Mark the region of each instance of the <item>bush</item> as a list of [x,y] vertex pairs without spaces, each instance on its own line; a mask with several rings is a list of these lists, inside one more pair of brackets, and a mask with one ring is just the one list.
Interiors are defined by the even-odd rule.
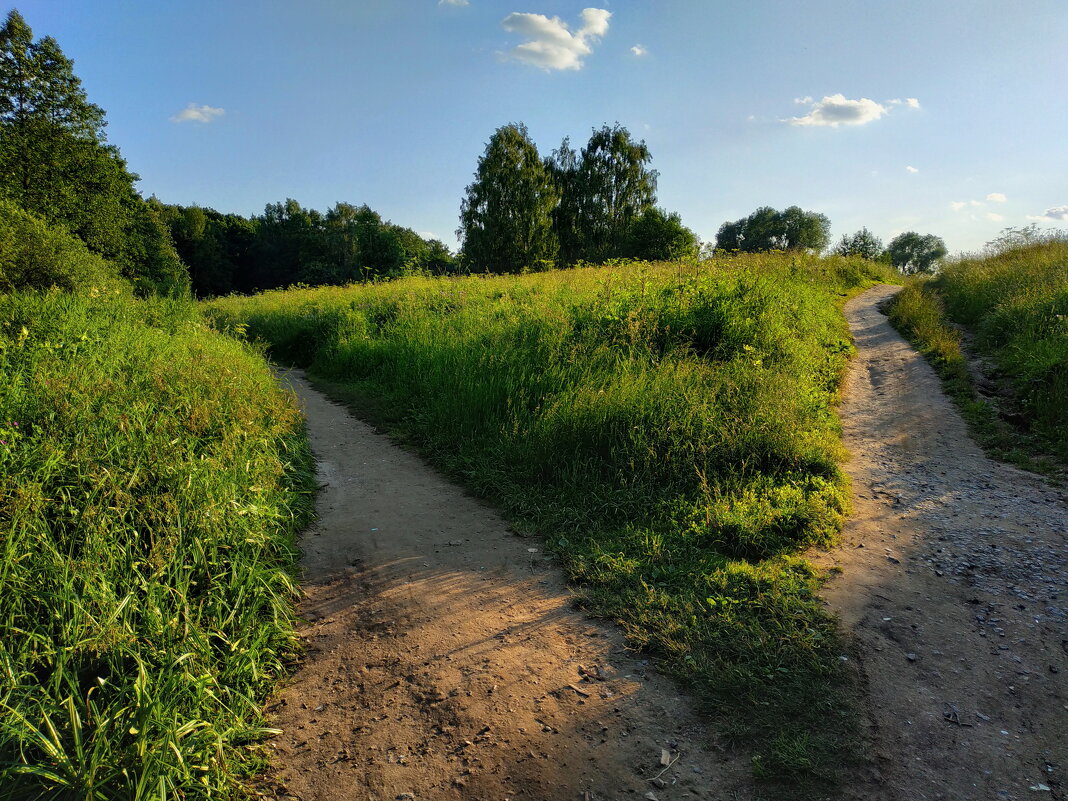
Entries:
[[102,257],[89,251],[83,242],[59,226],[50,226],[38,217],[23,210],[10,201],[0,199],[0,293],[23,289],[47,289],[53,287],[72,292],[83,293],[113,291],[125,286],[118,276],[115,267]]

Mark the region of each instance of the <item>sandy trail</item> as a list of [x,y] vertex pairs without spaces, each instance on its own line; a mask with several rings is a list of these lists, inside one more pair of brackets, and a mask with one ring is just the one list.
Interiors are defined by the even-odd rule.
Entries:
[[860,778],[846,789],[849,797],[900,799],[1066,799],[1068,791],[1068,499],[1035,476],[986,458],[968,436],[965,426],[928,364],[892,329],[877,307],[898,288],[875,287],[847,304],[846,311],[858,347],[840,411],[851,459],[855,513],[844,533],[843,547],[821,558],[824,564],[837,564],[843,572],[826,587],[825,598],[859,640],[861,668],[869,683],[869,733],[882,781]]
[[520,538],[494,513],[309,387],[298,372],[287,376],[304,407],[323,489],[318,500],[319,522],[303,536],[306,599],[301,604],[307,659],[271,706],[272,724],[284,732],[274,738],[276,797],[307,801],[464,798],[478,801],[645,798],[649,792],[659,799],[727,799],[751,796],[748,762],[724,754],[689,700],[646,661],[627,651],[617,630],[592,622],[574,609],[564,581],[535,541]]

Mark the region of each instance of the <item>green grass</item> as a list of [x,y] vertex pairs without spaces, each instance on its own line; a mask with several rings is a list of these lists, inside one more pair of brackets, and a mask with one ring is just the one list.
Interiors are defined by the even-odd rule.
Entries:
[[852,734],[848,674],[839,658],[845,646],[817,597],[819,575],[799,554],[808,546],[832,543],[847,512],[847,487],[834,404],[852,344],[839,308],[845,296],[890,275],[886,269],[862,260],[776,255],[730,258],[688,266],[675,264],[583,269],[507,278],[407,279],[386,284],[278,292],[216,300],[204,307],[218,327],[264,341],[278,360],[307,367],[355,406],[504,510],[523,530],[543,536],[578,585],[591,612],[620,622],[633,644],[658,655],[662,665],[688,683],[718,714],[728,740],[752,749],[755,770],[780,797],[799,797],[826,787],[849,754]]
[[[1068,325],[1068,241],[1052,241],[1007,249],[994,255],[962,259],[947,266],[935,279],[907,286],[891,310],[891,319],[935,364],[979,440],[993,455],[1047,473],[1068,467]],[[993,365],[998,398],[994,406],[976,392],[962,347],[966,333],[969,348]]]
[[240,794],[240,776],[258,764],[251,746],[262,734],[261,701],[293,651],[294,532],[310,513],[310,458],[295,405],[277,386],[262,357],[245,345],[209,331],[188,302],[134,300],[118,291],[90,299],[55,292],[0,295],[0,696],[0,799],[104,800],[225,798]]

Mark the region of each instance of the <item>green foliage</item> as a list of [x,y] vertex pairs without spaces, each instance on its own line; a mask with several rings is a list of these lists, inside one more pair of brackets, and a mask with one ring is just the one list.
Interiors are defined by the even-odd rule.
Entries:
[[[892,308],[891,320],[933,361],[981,444],[996,456],[1044,473],[1055,471],[1055,461],[1068,466],[1068,412],[1063,399],[1068,396],[1068,242],[1052,237],[1036,244],[989,249],[993,255],[965,258],[945,266],[935,279],[906,286]],[[970,348],[994,366],[994,400],[977,393],[962,347],[962,330],[967,336]]]
[[46,289],[54,287],[71,292],[84,293],[111,293],[122,290],[122,282],[118,280],[116,268],[100,256],[89,251],[82,241],[61,228],[48,226],[44,221],[20,208],[9,200],[0,200],[0,293],[21,289]]
[[628,228],[624,250],[629,257],[650,261],[660,261],[677,260],[696,257],[698,249],[698,239],[695,233],[683,225],[678,213],[669,213],[657,207],[649,207],[632,220]]
[[581,254],[587,261],[604,261],[614,258],[639,256],[627,248],[631,227],[635,220],[655,205],[657,172],[648,168],[651,156],[644,142],[634,142],[626,128],[618,124],[594,130],[579,160],[577,180],[572,185],[578,191],[575,203],[577,211],[576,226],[582,237]]
[[187,291],[185,272],[154,214],[134,189],[135,179],[116,149],[105,142],[103,109],[89,102],[78,78],[73,74],[73,65],[50,36],[34,42],[32,31],[17,11],[10,11],[0,32],[0,195],[53,225],[61,225],[84,241],[89,249],[120,265],[123,276],[130,278],[139,294],[180,294]]
[[310,462],[293,400],[279,389],[261,357],[245,346],[207,330],[188,303],[111,295],[94,299],[55,292],[0,295],[0,685],[0,799],[96,799],[114,801],[229,798],[253,756],[247,745],[264,734],[260,703],[293,651],[294,530],[310,513]]
[[761,207],[746,217],[732,222],[725,222],[717,232],[716,248],[723,251],[755,253],[776,250],[792,251],[799,250],[821,252],[829,242],[830,223],[827,217],[818,213],[804,211],[795,205],[780,212],[770,207]]
[[875,261],[881,258],[884,251],[883,242],[865,227],[851,235],[843,235],[833,252],[842,256],[857,256]]
[[922,235],[911,231],[900,234],[889,243],[887,251],[891,264],[904,274],[928,273],[933,272],[948,252],[944,242],[941,238],[931,234]]
[[795,785],[828,774],[827,748],[841,755],[848,720],[841,705],[842,662],[834,625],[816,598],[817,574],[795,554],[808,545],[832,541],[848,507],[834,402],[851,343],[838,306],[842,296],[889,275],[888,269],[862,259],[821,259],[795,254],[741,257],[702,263],[589,268],[516,277],[406,280],[373,286],[295,291],[215,300],[205,308],[217,324],[266,341],[277,358],[311,367],[370,415],[507,511],[523,528],[540,532],[564,562],[593,612],[620,621],[633,642],[656,653],[734,725],[729,735],[747,743],[783,737],[768,775],[790,775]]
[[552,213],[559,199],[558,191],[524,124],[509,124],[496,130],[479,160],[474,182],[468,186],[461,206],[460,225],[456,235],[462,240],[463,263],[472,271],[514,273],[535,268],[539,262],[556,258],[559,243],[552,228]]
[[1008,249],[984,258],[965,258],[944,267],[933,286],[942,298],[949,317],[970,331],[977,351],[992,358],[1000,374],[1010,387],[1012,402],[1024,416],[1023,428],[1037,439],[1040,446],[1068,464],[1068,344],[1068,241],[1054,238],[1046,242]]
[[197,296],[207,297],[236,291],[248,292],[297,284],[311,285],[338,284],[423,272],[444,273],[456,271],[456,260],[444,244],[436,240],[425,240],[413,231],[383,220],[379,214],[365,205],[358,207],[340,201],[324,214],[289,199],[284,203],[268,204],[263,215],[250,219],[198,207],[160,206],[160,212],[183,260],[189,265],[193,290]]

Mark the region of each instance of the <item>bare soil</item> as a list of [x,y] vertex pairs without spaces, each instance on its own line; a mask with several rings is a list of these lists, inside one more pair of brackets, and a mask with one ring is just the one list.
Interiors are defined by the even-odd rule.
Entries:
[[308,653],[292,681],[271,703],[272,725],[283,731],[270,742],[274,751],[273,796],[311,801],[403,799],[476,799],[480,801],[582,799],[748,799],[752,794],[749,763],[723,751],[695,705],[645,659],[628,650],[618,630],[592,621],[575,609],[563,577],[536,542],[519,536],[495,513],[310,387],[298,372],[287,376],[305,409],[323,490],[318,500],[319,521],[302,540],[305,597],[300,610],[306,622],[299,628]]
[[844,532],[842,547],[817,559],[842,571],[825,588],[826,600],[857,639],[861,671],[868,684],[867,733],[876,768],[847,787],[847,797],[861,799],[1005,799],[1066,799],[1068,790],[1068,498],[1036,476],[987,458],[968,436],[965,423],[942,392],[935,372],[890,326],[878,307],[898,290],[883,285],[852,299],[844,308],[859,350],[847,380],[840,413],[850,460],[855,512]]

